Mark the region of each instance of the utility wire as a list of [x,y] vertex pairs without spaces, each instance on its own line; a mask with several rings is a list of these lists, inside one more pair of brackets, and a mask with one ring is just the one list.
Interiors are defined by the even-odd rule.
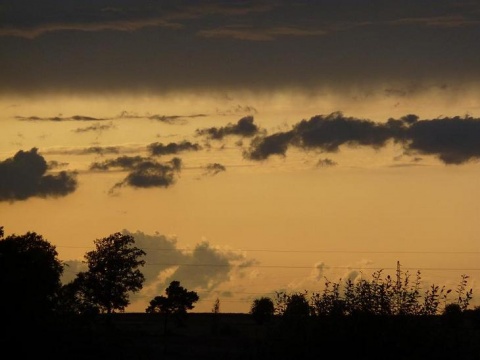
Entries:
[[[311,250],[267,249],[228,249],[225,251],[234,252],[236,251],[241,252],[257,252],[280,253],[335,253],[358,254],[480,254],[480,251],[437,251],[433,250],[415,251],[398,251],[394,250],[388,251],[362,250]],[[194,251],[194,248],[147,248],[141,247],[142,250],[165,251]],[[58,248],[69,248],[90,249],[90,247],[82,246],[55,246]]]

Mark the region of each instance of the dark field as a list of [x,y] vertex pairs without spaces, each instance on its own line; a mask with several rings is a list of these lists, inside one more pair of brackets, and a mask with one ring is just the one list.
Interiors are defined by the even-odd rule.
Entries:
[[64,319],[48,326],[45,322],[35,325],[24,323],[9,326],[8,331],[4,330],[1,342],[3,359],[31,359],[41,357],[47,359],[253,359],[313,359],[332,358],[373,359],[435,359],[480,360],[480,322],[476,314],[464,314],[454,317],[439,316],[425,317],[389,317],[373,316],[309,318],[275,318],[267,324],[259,325],[247,314],[210,314],[190,313],[181,325],[173,317],[168,319],[166,332],[164,326],[164,318],[157,314],[135,313],[113,314],[110,321],[105,317],[90,319]]

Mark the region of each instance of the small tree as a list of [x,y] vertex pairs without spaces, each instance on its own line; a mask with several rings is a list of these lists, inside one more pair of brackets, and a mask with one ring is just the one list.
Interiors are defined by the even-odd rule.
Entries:
[[212,333],[215,334],[218,332],[219,321],[220,307],[220,302],[219,298],[216,298],[216,299],[213,306],[211,311],[212,313]]
[[174,314],[179,322],[181,323],[188,310],[195,308],[193,304],[199,300],[198,294],[193,291],[189,291],[181,286],[179,281],[172,281],[165,291],[167,296],[160,295],[153,298],[146,309],[146,313],[159,313],[164,314],[164,329],[166,332],[167,324],[167,319],[170,314]]
[[268,297],[260,297],[262,298],[255,299],[252,304],[250,311],[250,313],[257,324],[263,324],[270,321],[274,314],[275,309],[274,304],[272,299]]
[[135,241],[132,235],[124,235],[120,233],[115,233],[107,237],[95,240],[96,249],[86,253],[85,257],[88,268],[87,272],[82,272],[78,274],[72,285],[76,293],[75,298],[82,304],[81,308],[86,308],[91,309],[96,307],[101,312],[109,314],[117,310],[123,311],[129,304],[129,292],[138,292],[142,287],[145,279],[139,267],[144,266],[145,261],[140,258],[147,254],[142,250],[134,246]]

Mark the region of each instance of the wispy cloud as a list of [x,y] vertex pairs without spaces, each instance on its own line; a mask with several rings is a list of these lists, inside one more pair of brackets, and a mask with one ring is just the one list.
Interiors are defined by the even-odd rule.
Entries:
[[95,132],[100,132],[114,128],[116,126],[112,123],[106,124],[97,123],[88,127],[78,128],[71,131],[78,133]]
[[81,115],[76,115],[69,117],[65,117],[60,115],[58,116],[51,117],[47,117],[29,116],[30,117],[16,116],[15,118],[22,121],[53,121],[57,122],[68,121],[96,121],[111,120],[107,118],[100,118]]
[[218,174],[218,173],[226,171],[226,167],[224,165],[217,163],[210,163],[212,164],[207,164],[204,168],[204,175],[209,176],[213,176]]

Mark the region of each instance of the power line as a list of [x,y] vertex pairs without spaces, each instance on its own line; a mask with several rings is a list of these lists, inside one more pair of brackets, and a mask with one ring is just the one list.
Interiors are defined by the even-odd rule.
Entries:
[[[145,266],[165,266],[170,267],[179,266],[202,267],[235,267],[231,264],[207,264],[172,263],[146,263]],[[446,268],[424,267],[425,268],[402,267],[402,269],[409,270],[441,271],[480,271],[480,268]],[[248,268],[275,268],[298,269],[311,269],[314,267],[312,266],[277,265],[249,265]],[[362,267],[358,270],[396,270],[396,267]],[[351,266],[327,266],[324,268],[333,269],[349,269],[354,270],[355,268]]]
[[[366,250],[307,250],[279,249],[226,249],[230,252],[257,252],[280,253],[334,253],[357,254],[480,254],[480,251],[445,251],[425,250],[419,251],[411,250],[413,251],[394,250],[388,251]],[[164,251],[194,251],[194,248],[151,248],[139,247],[143,250]],[[90,249],[92,247],[80,246],[67,246],[64,245],[55,247],[60,248],[67,248]]]

